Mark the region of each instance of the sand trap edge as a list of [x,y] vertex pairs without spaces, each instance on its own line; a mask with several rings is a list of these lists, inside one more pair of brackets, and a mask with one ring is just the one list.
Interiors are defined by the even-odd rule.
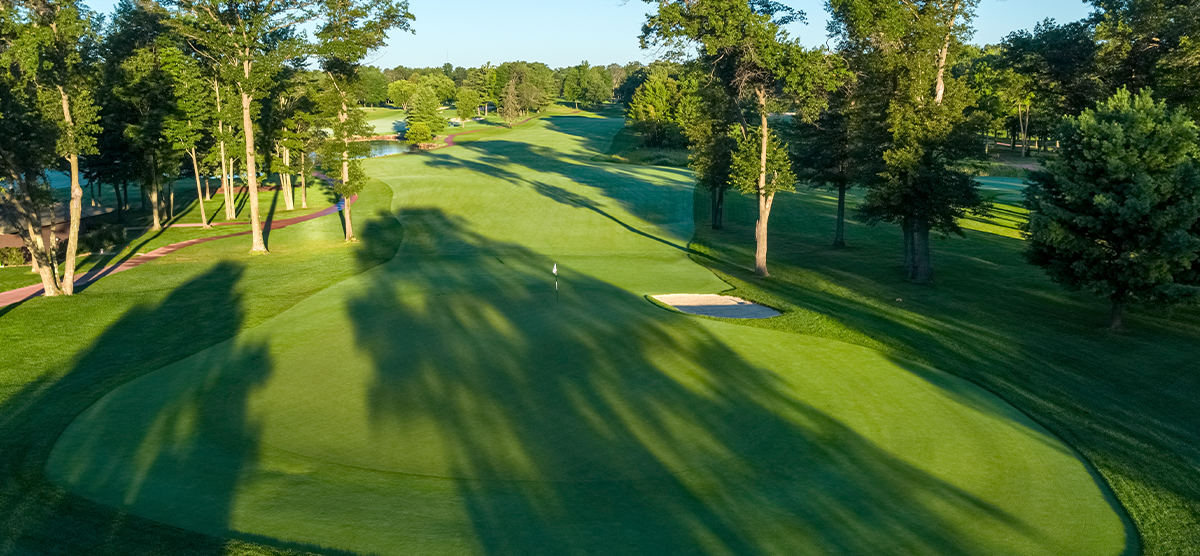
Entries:
[[721,318],[742,319],[760,319],[771,318],[783,314],[776,309],[731,296],[716,294],[659,294],[646,296],[653,301],[667,306],[677,311],[689,314]]

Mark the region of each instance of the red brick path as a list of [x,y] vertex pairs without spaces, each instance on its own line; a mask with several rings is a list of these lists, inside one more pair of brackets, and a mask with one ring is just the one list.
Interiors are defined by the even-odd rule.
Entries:
[[[96,268],[76,277],[75,282],[76,287],[84,286],[112,274],[132,269],[190,246],[211,241],[251,234],[250,230],[217,236],[193,239],[164,246],[147,253],[135,256],[119,264]],[[24,301],[44,294],[41,283],[0,293],[0,307]],[[345,199],[334,205],[315,213],[288,219],[271,221],[270,231],[340,212]],[[352,205],[357,199],[357,195],[348,199]]]

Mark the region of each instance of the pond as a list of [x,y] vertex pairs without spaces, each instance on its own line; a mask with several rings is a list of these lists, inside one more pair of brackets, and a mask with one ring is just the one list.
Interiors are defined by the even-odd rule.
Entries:
[[369,157],[377,157],[390,155],[404,153],[409,151],[409,145],[399,141],[373,140],[368,142],[370,147],[370,152]]

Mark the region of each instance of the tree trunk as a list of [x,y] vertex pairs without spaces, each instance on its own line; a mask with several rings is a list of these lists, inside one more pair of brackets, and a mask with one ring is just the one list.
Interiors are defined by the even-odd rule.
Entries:
[[761,85],[756,88],[759,104],[761,132],[760,159],[760,172],[757,190],[759,218],[756,223],[756,239],[755,272],[760,278],[769,276],[767,265],[767,235],[769,215],[773,199],[773,193],[768,194],[766,187],[767,157],[769,133],[766,106],[766,98],[764,89]]
[[118,182],[114,182],[113,185],[116,202],[116,219],[119,223],[124,221],[123,213],[124,203],[122,197],[121,187]]
[[1027,107],[1024,111],[1024,115],[1022,115],[1022,110],[1019,104],[1018,107],[1018,120],[1021,127],[1022,157],[1028,157],[1029,153],[1028,144],[1028,122],[1029,110]]
[[1110,323],[1110,331],[1121,331],[1125,328],[1123,322],[1125,306],[1125,301],[1123,296],[1114,295],[1110,298],[1111,302]]
[[947,21],[947,28],[943,43],[938,55],[934,103],[940,105],[943,99],[945,86],[944,83],[944,76],[946,67],[948,52],[952,36],[954,25],[961,2],[957,1],[952,5],[950,16]]
[[718,186],[712,187],[711,202],[711,227],[714,231],[723,229],[723,208],[725,188]]
[[294,197],[290,169],[291,165],[290,154],[290,149],[285,146],[282,150],[283,163],[290,171],[280,174],[280,185],[283,189],[285,205],[285,210],[290,211],[295,209]]
[[905,219],[901,224],[903,249],[902,260],[902,264],[906,276],[910,275],[913,262],[913,239],[912,226]]
[[1010,141],[1010,152],[1015,152],[1016,148],[1016,131],[1012,129],[1008,129],[1008,133]]
[[[259,215],[258,182],[257,183],[256,155],[254,147],[254,132],[251,111],[253,99],[244,89],[241,93],[242,115],[245,139],[245,180],[248,186],[248,190],[250,209],[250,222],[252,241],[251,252],[267,253],[262,231]],[[243,65],[246,80],[250,80],[250,60],[244,60]]]
[[844,231],[845,213],[845,204],[847,189],[847,184],[839,184],[838,191],[838,195],[837,218],[835,226],[835,236],[833,242],[833,246],[838,248],[845,247]]
[[[189,152],[193,165],[194,172],[197,190],[197,203],[199,206],[201,221],[204,229],[210,229],[211,227],[208,221],[204,204],[204,201],[201,195],[201,182],[199,173],[196,149],[193,147]],[[205,182],[207,185],[207,178]]]
[[51,243],[47,245],[42,234],[40,213],[34,212],[36,219],[36,226],[32,220],[28,224],[29,240],[25,240],[30,250],[34,271],[40,275],[43,286],[45,296],[54,296],[63,294],[61,283],[55,269],[56,250],[53,244],[53,228],[51,228]]
[[[352,242],[356,241],[354,234],[353,229],[349,198],[343,195],[344,204],[345,232],[345,241]],[[343,187],[347,186],[349,182],[349,155],[348,151],[349,137],[347,136],[342,138],[343,145],[344,149],[342,155],[341,172]],[[345,101],[345,94],[343,91],[342,96],[341,112],[339,114],[339,119],[343,124],[348,118],[348,107]]]
[[912,264],[910,278],[918,283],[928,283],[932,281],[933,277],[930,243],[930,230],[928,225],[922,224],[913,225],[912,242]]
[[234,212],[232,190],[230,183],[230,178],[231,169],[227,163],[225,143],[222,140],[219,145],[220,155],[221,186],[224,196],[224,205],[225,219],[229,221],[235,218]]
[[78,156],[73,154],[67,157],[70,167],[71,183],[70,219],[67,248],[65,256],[64,275],[62,282],[62,292],[66,295],[73,295],[73,284],[75,272],[78,243],[81,222],[82,200],[83,192],[79,180],[79,171]]
[[307,153],[301,152],[301,170],[300,174],[301,182],[301,208],[307,209],[307,192],[306,183],[307,171],[305,166]]
[[149,187],[149,192],[152,209],[152,230],[156,231],[161,230],[161,223],[159,191],[157,180],[157,162],[153,154],[150,157],[150,167],[153,169],[148,177],[147,184]]
[[211,201],[211,192],[210,188],[211,176],[206,173],[206,176],[204,180],[204,194],[203,201]]

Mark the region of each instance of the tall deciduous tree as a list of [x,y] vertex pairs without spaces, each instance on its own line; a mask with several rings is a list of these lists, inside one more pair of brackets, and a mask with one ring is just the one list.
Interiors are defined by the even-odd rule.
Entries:
[[1122,89],[1113,97],[1076,117],[1065,117],[1058,130],[1061,142],[1059,156],[1048,161],[1045,171],[1035,173],[1025,194],[1030,216],[1026,229],[1029,241],[1027,255],[1030,262],[1043,268],[1052,279],[1070,288],[1085,290],[1107,298],[1111,304],[1111,329],[1122,329],[1125,306],[1129,301],[1172,302],[1200,295],[1200,172],[1195,166],[1197,151],[1197,127],[1183,110],[1168,110],[1165,103],[1154,101],[1148,89],[1135,96]]
[[794,119],[790,127],[785,127],[796,169],[800,177],[815,187],[827,187],[837,192],[837,203],[833,247],[845,247],[845,217],[847,192],[856,182],[865,178],[858,163],[863,157],[861,146],[856,140],[852,131],[850,113],[854,96],[854,87],[846,87],[831,96],[830,105],[815,121],[810,122]]
[[578,103],[583,97],[583,77],[582,73],[589,67],[586,61],[577,66],[566,68],[563,73],[563,79],[561,93],[562,98],[568,102],[574,103],[576,109],[578,109]]
[[1185,107],[1193,119],[1200,119],[1200,9],[1194,0],[1173,1],[1151,0],[1091,0],[1101,11],[1094,15],[1096,37],[1098,41],[1097,60],[1104,79],[1113,87],[1126,86],[1135,91],[1149,87],[1172,105]]
[[658,66],[652,69],[650,76],[636,91],[627,110],[627,116],[633,127],[641,136],[643,143],[648,146],[657,147],[680,146],[684,139],[678,120],[677,112],[683,104],[683,100],[679,82],[669,75],[665,67]]
[[474,117],[477,112],[477,108],[480,103],[480,97],[474,90],[464,87],[459,90],[456,99],[456,108],[458,117],[464,126]]
[[964,158],[978,155],[980,121],[968,120],[965,111],[974,102],[964,77],[951,74],[950,67],[969,33],[976,0],[925,0],[914,2],[876,2],[869,0],[831,0],[832,26],[855,71],[863,78],[858,88],[862,93],[855,111],[861,139],[877,150],[881,165],[858,212],[867,223],[890,222],[901,225],[905,273],[919,283],[933,280],[930,232],[961,233],[956,220],[970,211],[981,211],[987,208],[970,176],[956,169]]
[[297,26],[315,17],[313,4],[306,0],[254,0],[232,3],[215,0],[175,0],[172,22],[192,50],[206,57],[216,71],[218,84],[228,84],[232,104],[240,105],[241,141],[244,146],[244,178],[249,196],[252,252],[266,252],[259,207],[258,190],[259,171],[255,137],[255,116],[258,110],[258,103],[286,61],[304,53],[303,46],[293,31]]
[[388,100],[388,87],[389,83],[386,77],[381,70],[372,66],[361,66],[358,72],[359,78],[362,82],[361,92],[362,96],[362,102],[368,105],[379,105]]
[[292,165],[290,171],[300,177],[301,197],[301,208],[307,208],[307,182],[315,169],[315,162],[311,154],[322,150],[326,132],[320,125],[314,104],[317,100],[312,96],[317,93],[309,88],[299,104],[301,105],[286,122],[283,143],[293,153],[289,158]]
[[[53,124],[41,117],[36,105],[36,90],[32,83],[24,82],[8,72],[0,71],[0,121],[4,131],[0,135],[0,222],[17,233],[32,257],[34,271],[39,273],[45,296],[62,295],[62,285],[56,269],[56,256],[52,245],[45,241],[42,232],[42,214],[52,206],[53,196],[43,171],[55,160],[55,132]],[[0,12],[0,55],[8,48],[15,33],[20,32],[21,24],[9,18],[13,13]]]
[[70,221],[62,287],[62,293],[72,295],[82,209],[82,188],[80,180],[80,155],[95,153],[95,136],[99,132],[97,107],[94,102],[94,90],[96,83],[96,21],[76,3],[59,0],[26,0],[9,6],[6,18],[21,29],[9,39],[2,62],[19,68],[22,77],[36,85],[38,102],[44,118],[54,123],[58,129],[56,153],[66,160],[71,180]]
[[[749,101],[751,117],[757,116],[757,131],[750,131],[749,119],[743,119],[737,132],[739,143],[751,135],[759,138],[759,168],[756,191],[759,213],[755,228],[756,247],[755,273],[764,277],[770,275],[767,266],[768,224],[775,193],[782,190],[771,184],[769,162],[772,157],[769,112],[783,108],[794,108],[800,117],[813,118],[825,106],[827,94],[843,79],[837,59],[820,50],[808,50],[787,36],[780,25],[804,17],[801,13],[774,2],[749,2],[734,0],[697,0],[659,3],[658,13],[650,16],[643,28],[642,45],[660,44],[678,48],[692,44],[697,45],[715,73],[720,74],[732,97]],[[741,182],[731,175],[731,183]]]
[[[350,199],[362,189],[366,179],[357,159],[352,153],[351,142],[355,135],[365,135],[369,129],[360,110],[354,110],[354,89],[359,86],[360,61],[371,51],[383,45],[388,32],[393,29],[411,30],[410,23],[413,19],[406,0],[324,0],[319,12],[324,23],[316,33],[319,41],[318,52],[322,68],[329,78],[329,88],[322,104],[326,113],[336,112],[335,121],[331,122],[331,140],[327,144],[325,163],[336,162],[341,166],[341,177],[333,189],[344,198],[345,240],[355,242]],[[332,150],[332,146],[339,143],[341,151]]]
[[398,80],[388,84],[388,98],[391,103],[396,106],[400,106],[402,109],[407,110],[416,91],[416,84],[406,80]]
[[130,109],[125,131],[129,146],[134,152],[143,183],[143,191],[149,192],[153,230],[160,230],[169,203],[174,197],[164,198],[162,192],[164,182],[172,185],[177,172],[179,160],[166,135],[168,123],[176,111],[173,77],[163,67],[163,52],[171,49],[168,37],[160,36],[144,47],[137,49],[120,64],[120,83],[113,89]]
[[199,145],[209,124],[213,111],[209,101],[208,86],[194,60],[190,58],[177,48],[172,46],[164,49],[162,53],[163,67],[172,78],[176,112],[168,116],[166,124],[165,135],[177,150],[186,153],[191,162],[196,186],[198,207],[203,228],[210,228],[204,205],[205,196],[202,190]]

